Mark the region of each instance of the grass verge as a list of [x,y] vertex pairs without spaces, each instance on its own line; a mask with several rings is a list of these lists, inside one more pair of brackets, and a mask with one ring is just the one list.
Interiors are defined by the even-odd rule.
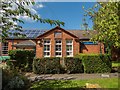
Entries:
[[52,89],[59,88],[83,88],[84,87],[86,83],[98,84],[103,88],[118,88],[118,78],[102,78],[100,79],[96,79],[82,80],[46,80],[33,83],[31,87],[30,86],[30,90],[42,90],[48,88],[50,89],[51,87]]
[[112,67],[120,67],[120,63],[112,62]]

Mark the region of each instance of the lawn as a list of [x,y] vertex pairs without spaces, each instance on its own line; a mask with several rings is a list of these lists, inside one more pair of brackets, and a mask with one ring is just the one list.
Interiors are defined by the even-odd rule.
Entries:
[[112,62],[112,67],[120,67],[120,63],[114,62]]
[[53,89],[58,88],[83,88],[84,87],[86,83],[98,84],[103,88],[118,88],[118,78],[100,78],[102,79],[97,79],[83,80],[50,80],[40,81],[32,84],[31,89],[32,90],[39,90],[45,88],[53,88],[51,89],[55,88]]

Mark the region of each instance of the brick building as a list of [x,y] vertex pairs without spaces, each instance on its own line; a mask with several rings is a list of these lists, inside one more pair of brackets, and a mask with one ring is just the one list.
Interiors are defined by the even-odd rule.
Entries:
[[66,30],[58,26],[50,30],[41,31],[39,30],[23,30],[23,31],[26,36],[27,37],[23,37],[19,36],[20,37],[9,36],[9,38],[6,38],[6,42],[1,44],[2,48],[2,55],[8,55],[8,51],[14,49],[21,49],[34,50],[36,54],[36,57],[68,57],[72,57],[76,55],[77,54],[82,53],[87,54],[96,53],[104,53],[104,45],[101,43],[97,42],[93,42],[89,41],[92,36],[96,34],[96,31],[92,30],[89,30],[89,32],[84,30]]

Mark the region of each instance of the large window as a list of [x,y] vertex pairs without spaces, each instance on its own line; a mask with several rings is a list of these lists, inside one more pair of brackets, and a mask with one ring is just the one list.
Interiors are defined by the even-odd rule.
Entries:
[[7,55],[8,53],[8,42],[4,42],[3,44],[2,42],[2,53],[3,55]]
[[59,40],[55,40],[55,56],[58,57],[62,57],[62,41],[58,39]]
[[44,40],[44,57],[50,57],[50,50],[51,44],[49,38],[48,40]]
[[73,41],[71,40],[66,40],[66,56],[68,57],[72,57],[73,55]]

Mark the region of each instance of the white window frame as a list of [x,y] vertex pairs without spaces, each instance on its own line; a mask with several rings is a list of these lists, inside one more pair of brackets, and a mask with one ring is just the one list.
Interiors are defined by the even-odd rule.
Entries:
[[[6,42],[2,43],[2,55],[8,55],[8,46],[8,42]],[[6,51],[7,53],[6,54],[4,53],[3,52]],[[6,43],[7,43],[7,47],[5,44],[4,43]],[[7,50],[4,49],[7,48]]]
[[[45,39],[44,41],[43,54],[44,57],[50,57],[51,56],[51,40],[49,39]],[[49,48],[49,50],[44,50],[45,45],[49,45],[50,50]],[[44,53],[48,53],[49,51],[49,55],[45,55]],[[45,43],[45,41],[49,41],[50,43]]]
[[[57,39],[55,41],[55,56],[58,57],[62,57],[62,44],[62,40],[61,39]],[[61,50],[59,51],[56,51],[56,45],[61,45]],[[59,41],[60,40],[61,42],[61,43],[56,43],[57,40]],[[57,52],[60,53],[61,53],[61,55],[56,55]]]
[[[73,44],[73,40],[66,40],[66,56],[69,57],[73,57]],[[70,51],[71,50],[67,50],[67,45],[70,45],[68,46],[72,45],[72,50]],[[72,43],[67,43],[67,41],[72,41]],[[67,55],[67,53],[72,53],[71,55]]]

